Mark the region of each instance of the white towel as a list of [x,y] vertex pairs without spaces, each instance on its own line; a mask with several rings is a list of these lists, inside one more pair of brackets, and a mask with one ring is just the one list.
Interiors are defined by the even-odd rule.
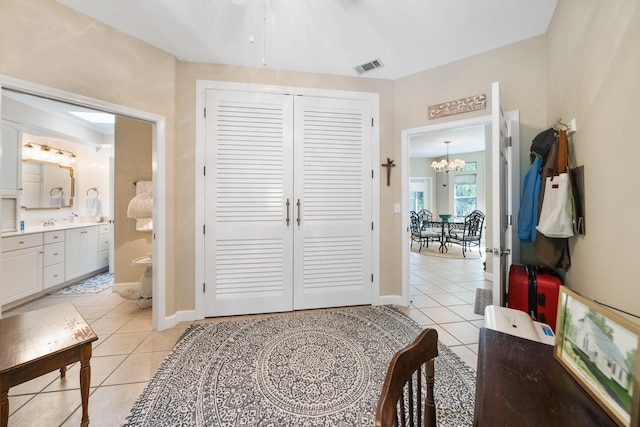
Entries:
[[64,196],[62,195],[54,195],[50,197],[50,207],[59,207],[63,206],[64,202]]
[[[144,232],[145,231],[149,231],[149,232],[153,231],[153,222],[151,218],[140,218],[136,220],[136,230]],[[153,185],[152,181],[138,181],[136,184],[136,195],[147,192],[151,192],[153,189]]]
[[86,200],[86,215],[91,216],[102,216],[101,201],[98,196],[88,196]]

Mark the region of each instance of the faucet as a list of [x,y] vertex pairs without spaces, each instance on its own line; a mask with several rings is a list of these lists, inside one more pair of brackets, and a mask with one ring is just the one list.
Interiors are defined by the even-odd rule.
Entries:
[[56,223],[56,219],[54,218],[50,218],[50,219],[45,221],[43,226],[54,226]]

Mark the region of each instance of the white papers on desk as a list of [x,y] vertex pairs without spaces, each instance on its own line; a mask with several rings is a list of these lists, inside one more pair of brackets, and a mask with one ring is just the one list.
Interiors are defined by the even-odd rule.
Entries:
[[539,322],[533,321],[529,315],[522,311],[494,305],[490,305],[485,308],[485,327],[501,332],[550,345],[555,345],[555,336],[549,325]]

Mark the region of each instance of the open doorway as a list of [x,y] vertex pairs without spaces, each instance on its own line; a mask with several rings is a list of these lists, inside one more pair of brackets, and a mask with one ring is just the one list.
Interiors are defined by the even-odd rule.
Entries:
[[[465,216],[474,210],[480,210],[486,214],[490,206],[491,165],[490,158],[491,134],[491,116],[477,118],[406,130],[402,131],[402,147],[403,163],[411,165],[403,173],[403,205],[406,218],[403,217],[403,229],[409,230],[410,213],[420,206],[420,186],[422,190],[422,208],[431,212],[434,221],[442,221],[440,215],[451,215],[450,222],[463,221]],[[486,234],[483,229],[482,243],[467,250],[463,257],[461,245],[449,245],[442,248],[439,242],[430,242],[428,251],[418,251],[419,245],[413,244],[409,238],[403,246],[403,297],[408,303],[410,299],[410,283],[413,271],[424,271],[438,264],[439,260],[458,259],[465,263],[465,271],[469,271],[484,279],[488,278],[484,270],[484,241]],[[436,172],[431,163],[443,160],[451,162],[457,159],[464,160],[466,166],[455,172]]]
[[[0,89],[12,91],[35,97],[74,105],[80,108],[88,109],[113,115],[131,118],[146,122],[151,127],[150,138],[152,157],[152,177],[154,194],[153,205],[154,226],[152,236],[152,242],[154,261],[159,267],[154,269],[153,284],[154,301],[152,315],[153,329],[160,330],[170,326],[166,318],[165,289],[165,251],[164,247],[165,215],[164,199],[165,189],[165,157],[164,153],[165,139],[165,121],[163,117],[129,108],[46,87],[31,83],[0,76]],[[14,212],[19,212],[20,207],[18,201],[22,190],[16,187],[13,208]],[[17,225],[17,215],[13,215],[14,221]],[[5,205],[11,207],[11,203],[3,204],[3,213]],[[92,190],[91,194],[96,194]]]
[[[152,125],[147,122],[10,90],[4,89],[2,93],[3,125],[16,129],[21,137],[18,156],[18,168],[21,175],[22,189],[17,195],[20,209],[17,215],[28,229],[45,221],[53,221],[58,229],[65,224],[104,224],[98,237],[99,251],[97,267],[101,273],[105,267],[112,276],[114,292],[137,283],[143,271],[133,265],[131,260],[152,253],[151,227],[140,219],[128,218],[128,204],[136,194],[136,188],[145,183],[150,186],[152,182]],[[55,170],[62,170],[67,178],[55,178]]]

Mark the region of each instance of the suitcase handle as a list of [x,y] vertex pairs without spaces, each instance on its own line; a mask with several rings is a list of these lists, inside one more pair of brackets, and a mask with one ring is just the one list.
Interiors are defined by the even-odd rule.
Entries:
[[537,296],[538,305],[542,307],[544,307],[546,303],[546,297],[544,293],[539,293]]
[[527,273],[528,279],[528,312],[532,319],[536,322],[538,313],[537,312],[538,295],[537,290],[537,284],[536,273],[533,266],[527,264],[525,267]]

